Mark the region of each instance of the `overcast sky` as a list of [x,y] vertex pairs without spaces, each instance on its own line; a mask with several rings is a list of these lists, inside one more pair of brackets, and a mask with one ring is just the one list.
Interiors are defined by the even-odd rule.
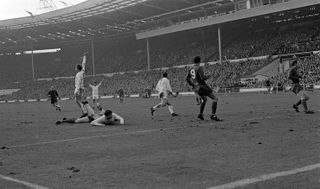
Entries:
[[[40,12],[39,8],[40,6],[40,0],[0,0],[0,20],[4,20],[14,18],[29,16],[29,15],[26,11],[32,12],[34,14],[39,14]],[[70,5],[68,6],[73,5],[86,1],[87,0],[51,0],[54,4],[55,4],[57,8],[63,8],[67,6],[65,4]],[[49,0],[47,0],[47,1],[51,1]]]

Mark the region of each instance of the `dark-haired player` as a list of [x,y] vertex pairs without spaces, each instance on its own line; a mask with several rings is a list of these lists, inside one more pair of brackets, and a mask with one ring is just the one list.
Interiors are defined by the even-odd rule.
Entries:
[[300,99],[297,103],[293,105],[293,109],[294,108],[296,112],[299,112],[299,105],[303,104],[304,112],[307,114],[313,114],[314,112],[308,109],[307,102],[309,99],[309,98],[305,92],[302,85],[300,83],[302,76],[299,71],[299,68],[297,60],[294,60],[291,64],[292,67],[290,68],[289,73],[289,79],[291,80],[292,84],[292,90]]
[[213,94],[213,90],[206,84],[206,80],[210,78],[211,77],[204,74],[203,67],[200,66],[201,59],[200,56],[196,56],[195,58],[194,56],[194,64],[193,68],[189,70],[190,77],[191,77],[198,87],[198,93],[202,100],[202,102],[200,106],[200,112],[198,116],[199,119],[204,120],[203,114],[205,106],[207,101],[207,97],[211,98],[213,100],[212,105],[212,109],[210,118],[215,121],[223,121],[217,117],[216,114],[218,98]]
[[104,113],[104,115],[98,118],[91,122],[91,125],[96,126],[104,126],[117,124],[122,125],[124,125],[124,119],[120,116],[118,114],[114,113],[110,110],[106,110]]
[[167,77],[168,74],[165,72],[164,74],[163,72],[163,77],[159,80],[157,84],[156,89],[158,91],[158,95],[161,101],[161,102],[156,105],[150,109],[151,111],[151,113],[152,117],[156,109],[167,106],[169,111],[172,116],[179,116],[173,111],[173,107],[171,104],[168,100],[168,96],[171,95],[175,97],[179,94],[177,93],[173,93],[172,89],[171,88],[170,82]]
[[82,64],[80,66],[80,64],[76,66],[77,73],[75,77],[75,88],[74,92],[75,98],[77,104],[81,109],[83,115],[85,114],[85,110],[83,106],[84,96],[84,76],[85,72],[86,58],[86,54],[88,53],[84,53],[82,60]]
[[59,104],[58,103],[58,99],[61,99],[57,91],[57,89],[56,91],[52,85],[50,88],[50,90],[47,95],[48,95],[48,96],[50,99],[52,106],[56,108],[57,111],[61,111],[61,108]]
[[192,72],[194,72],[195,71],[193,67],[189,69],[186,77],[186,80],[189,85],[189,87],[190,85],[196,97],[196,99],[197,105],[201,105],[202,101],[202,100],[199,94],[198,95],[199,86],[198,84],[192,76],[196,74]]
[[103,79],[100,83],[94,82],[92,86],[92,84],[89,84],[89,86],[92,90],[92,96],[93,108],[98,108],[100,106],[99,101],[100,98],[99,93],[99,88],[101,85],[103,81]]
[[124,95],[124,90],[122,88],[118,90],[118,92],[120,103],[123,103],[124,97],[125,93]]
[[67,123],[91,123],[91,125],[96,126],[101,126],[117,124],[123,125],[124,123],[124,119],[120,116],[114,113],[110,110],[105,110],[101,109],[102,112],[103,110],[103,115],[96,114],[87,101],[84,101],[83,104],[85,105],[83,105],[87,114],[88,115],[78,118],[63,118],[63,119],[56,122],[57,126],[58,124]]
[[83,102],[82,102],[84,110],[85,115],[82,116],[78,118],[63,118],[63,119],[56,122],[57,125],[63,123],[89,123],[94,120],[100,117],[100,115],[96,114],[92,108],[88,103],[89,102],[85,101]]

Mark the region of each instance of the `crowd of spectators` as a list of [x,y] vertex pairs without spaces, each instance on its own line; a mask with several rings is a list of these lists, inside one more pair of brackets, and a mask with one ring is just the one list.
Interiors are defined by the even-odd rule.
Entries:
[[[207,62],[216,62],[219,58],[218,45],[216,28],[211,27],[198,30],[172,34],[155,38],[149,39],[150,63],[151,71],[147,71],[146,41],[142,40],[128,39],[109,41],[100,41],[95,43],[95,57],[89,55],[86,70],[86,86],[96,80],[99,81],[102,77],[106,77],[101,90],[101,95],[112,95],[121,87],[129,94],[139,94],[148,89],[153,89],[163,71],[152,70],[156,68],[166,68],[174,88],[179,91],[189,91],[184,79],[187,68],[174,68],[178,66],[192,64],[192,57],[199,55]],[[269,56],[275,55],[309,51],[317,51],[320,47],[320,30],[316,23],[302,23],[304,24],[268,28],[264,29],[236,31],[232,28],[222,28],[222,54],[223,60],[222,64],[205,64],[207,72],[212,76],[209,82],[211,86],[230,87],[239,86],[241,77],[248,75],[270,62]],[[21,90],[9,96],[0,96],[0,99],[11,99],[46,98],[46,92],[53,84],[63,97],[71,97],[73,93],[74,81],[72,77],[75,73],[74,68],[81,60],[81,55],[85,50],[90,52],[90,45],[64,46],[59,53],[34,54],[34,71],[35,78],[48,78],[71,77],[67,79],[56,79],[49,81],[32,81],[32,67],[30,54],[0,56],[0,62],[2,69],[0,70],[1,88],[16,88]],[[306,75],[305,83],[319,83],[319,55],[302,59],[301,64]],[[273,82],[287,83],[285,73],[272,77]],[[266,56],[260,60],[255,60],[250,57]],[[118,73],[110,77],[102,75],[107,73]],[[92,64],[93,57],[95,62],[95,68]],[[97,76],[92,77],[94,71]],[[90,97],[90,90],[86,94]]]
[[[103,79],[105,80],[100,87],[100,95],[114,95],[119,89],[123,89],[126,94],[142,94],[147,89],[154,90],[156,83],[162,76],[162,72],[167,72],[172,86],[175,91],[191,91],[185,80],[186,75],[189,68],[190,67],[186,66],[182,68],[171,68],[162,70],[158,70],[134,72],[127,72],[120,74],[115,74],[112,76],[98,75],[100,76],[88,76],[85,80],[86,91],[85,92],[86,96],[90,96],[91,92],[88,86],[95,81],[99,82]],[[247,61],[231,62],[225,62],[222,64],[205,64],[206,74],[213,76],[208,80],[208,84],[212,86],[229,87],[237,86],[241,76],[248,74],[268,63],[268,60],[245,60]],[[62,97],[73,97],[74,85],[74,78],[68,79],[61,79],[34,81],[26,81],[13,84],[15,85],[10,85],[10,88],[15,88],[20,89],[19,91],[7,96],[0,96],[0,100],[17,99],[25,100],[26,99],[36,99],[47,98],[47,92],[50,88],[50,86],[54,86]],[[9,88],[9,83],[6,87],[4,83],[0,83],[0,88]]]

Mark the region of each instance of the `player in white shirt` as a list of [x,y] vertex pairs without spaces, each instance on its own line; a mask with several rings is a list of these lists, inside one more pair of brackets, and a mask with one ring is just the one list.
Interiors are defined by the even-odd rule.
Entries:
[[92,91],[92,97],[93,105],[94,105],[93,107],[94,109],[99,107],[100,106],[99,101],[100,98],[99,93],[99,88],[101,85],[103,81],[103,79],[98,85],[97,82],[94,82],[93,85],[91,84],[88,85],[91,87]]
[[81,66],[80,64],[76,66],[77,73],[75,77],[75,88],[74,93],[76,101],[76,102],[81,109],[83,115],[85,114],[85,110],[82,103],[84,99],[83,94],[84,96],[84,78],[86,61],[86,57],[87,51],[83,56],[82,62]]
[[91,125],[96,126],[103,126],[119,124],[120,125],[124,125],[124,119],[120,116],[118,114],[114,113],[110,110],[106,110],[104,113],[104,115],[98,118],[91,122]]
[[120,116],[118,114],[114,113],[110,110],[104,110],[101,108],[103,112],[103,115],[96,114],[87,101],[84,101],[83,103],[85,111],[86,111],[87,115],[83,117],[77,118],[63,118],[63,119],[56,122],[56,126],[57,125],[64,123],[89,123],[93,126],[102,126],[118,124],[123,125],[124,123],[124,119]]
[[178,114],[174,113],[173,108],[173,106],[169,103],[168,98],[169,95],[171,95],[175,97],[179,94],[177,93],[173,93],[172,88],[171,90],[170,82],[167,78],[167,72],[163,73],[163,78],[160,79],[157,84],[156,89],[158,91],[158,95],[161,101],[161,102],[153,107],[151,107],[151,115],[153,116],[154,113],[157,108],[159,108],[167,106],[169,111],[172,116],[178,116]]

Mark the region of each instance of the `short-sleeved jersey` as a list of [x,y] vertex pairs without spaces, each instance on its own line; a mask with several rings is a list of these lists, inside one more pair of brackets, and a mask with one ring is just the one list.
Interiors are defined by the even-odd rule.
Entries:
[[299,70],[297,66],[295,66],[291,68],[289,72],[289,78],[292,82],[294,84],[298,84],[300,81],[301,75],[299,74]]
[[196,73],[194,68],[193,67],[189,69],[187,74],[186,79],[187,83],[193,88],[195,88],[197,85],[196,78],[196,74],[194,73]]
[[55,90],[51,90],[48,92],[48,96],[52,99],[57,99],[59,96],[57,91]]
[[[194,66],[191,70],[190,68],[188,75],[190,75],[189,77],[192,79],[194,84],[197,85],[201,86],[202,85],[207,85],[205,81],[209,78],[208,77],[204,75],[203,67],[199,66]],[[190,80],[189,79],[189,82],[187,81],[189,84]]]

